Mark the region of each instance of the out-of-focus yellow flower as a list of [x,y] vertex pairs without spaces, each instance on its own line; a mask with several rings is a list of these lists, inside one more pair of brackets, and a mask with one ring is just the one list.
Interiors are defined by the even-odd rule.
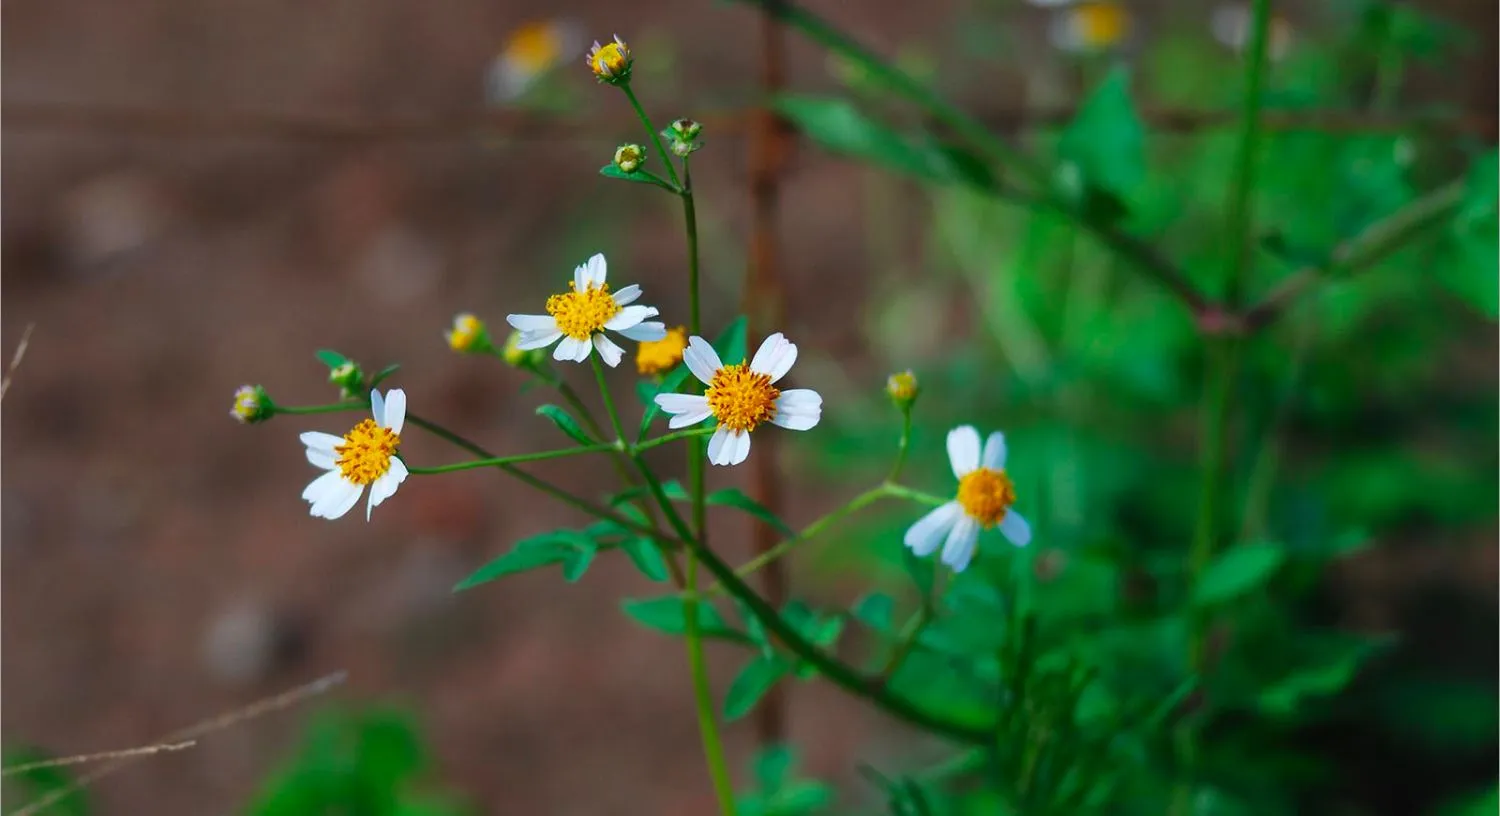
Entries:
[[486,325],[474,314],[464,313],[454,317],[452,328],[444,332],[445,339],[452,350],[459,353],[482,352],[488,349],[489,343]]
[[587,63],[590,69],[601,82],[612,84],[622,84],[629,81],[633,58],[628,46],[619,36],[615,34],[614,41],[602,46],[596,41],[587,55]]
[[499,54],[492,63],[487,78],[489,96],[492,102],[505,105],[524,95],[542,77],[559,66],[583,45],[582,31],[577,24],[568,20],[553,19],[526,23],[512,31]]
[[1120,45],[1131,33],[1132,19],[1123,5],[1113,2],[1083,2],[1060,11],[1053,20],[1051,28],[1051,41],[1059,49],[1073,53],[1089,53],[1107,50]]
[[663,374],[675,367],[682,359],[688,340],[686,327],[678,326],[667,330],[665,337],[658,340],[641,342],[638,346],[636,360],[638,371],[642,376],[653,376]]

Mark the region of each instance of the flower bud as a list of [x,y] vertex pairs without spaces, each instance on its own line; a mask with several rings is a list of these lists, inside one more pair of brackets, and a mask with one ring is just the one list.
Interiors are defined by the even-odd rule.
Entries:
[[890,375],[887,382],[886,389],[888,395],[896,406],[903,411],[909,410],[916,400],[920,390],[918,382],[913,373],[908,370]]
[[628,83],[633,62],[633,58],[627,45],[619,36],[615,34],[614,41],[602,46],[596,41],[587,56],[587,64],[598,80],[605,83],[617,85]]
[[274,413],[274,404],[262,386],[243,385],[235,391],[233,404],[230,415],[243,424],[253,424],[270,418]]
[[528,371],[537,371],[546,359],[547,352],[544,348],[524,350],[519,347],[521,336],[520,331],[512,331],[502,348],[500,356],[506,364],[516,368]]
[[365,392],[364,384],[365,380],[364,373],[357,363],[351,360],[346,361],[330,370],[329,382],[339,387],[343,398],[348,399],[362,396]]
[[682,361],[684,351],[687,345],[688,335],[685,327],[679,326],[668,329],[665,336],[659,340],[641,342],[638,347],[636,357],[637,369],[641,375],[650,377],[663,375],[675,367]]
[[646,157],[645,149],[639,145],[631,144],[625,144],[618,147],[614,156],[614,163],[617,168],[627,174],[636,172],[644,162]]
[[675,120],[671,123],[669,128],[675,138],[686,140],[694,140],[698,136],[702,128],[701,124],[693,120],[685,118]]

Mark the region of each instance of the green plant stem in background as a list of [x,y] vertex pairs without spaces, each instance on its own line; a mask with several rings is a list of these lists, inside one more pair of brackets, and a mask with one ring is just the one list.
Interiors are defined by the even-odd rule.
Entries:
[[618,86],[623,91],[637,116],[646,130],[656,149],[658,155],[667,169],[672,185],[680,190],[682,186],[672,160],[672,154],[666,150],[658,132],[641,105],[630,84],[626,82]]
[[1236,159],[1228,198],[1226,228],[1226,241],[1230,254],[1226,272],[1225,299],[1230,309],[1237,309],[1241,303],[1245,279],[1250,267],[1253,224],[1252,201],[1256,183],[1261,132],[1261,114],[1270,12],[1270,0],[1255,0],[1253,5],[1251,36],[1245,72],[1243,107],[1241,111]]
[[901,435],[898,442],[898,448],[896,458],[886,478],[886,483],[893,483],[899,479],[907,457],[913,421],[910,404],[901,408],[903,414]]
[[618,451],[617,447],[611,443],[599,444],[502,457],[478,459],[446,465],[427,467],[408,466],[408,470],[413,474],[422,475],[429,475],[446,473],[534,461],[538,461],[603,452]]
[[345,402],[340,403],[306,406],[290,406],[274,405],[274,414],[301,415],[309,415],[341,412],[353,410],[364,410],[369,408],[369,402]]

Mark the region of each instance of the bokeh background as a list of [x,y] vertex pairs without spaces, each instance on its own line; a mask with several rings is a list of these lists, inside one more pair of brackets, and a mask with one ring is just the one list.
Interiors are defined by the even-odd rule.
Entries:
[[[336,348],[374,369],[395,361],[414,408],[502,452],[562,442],[532,411],[543,400],[497,361],[451,355],[441,333],[454,313],[534,312],[577,262],[600,250],[670,316],[685,314],[681,233],[671,199],[598,177],[617,143],[641,138],[621,95],[595,84],[581,65],[585,41],[619,32],[637,51],[636,85],[659,124],[689,114],[709,124],[694,170],[703,229],[708,324],[724,324],[739,311],[751,214],[744,107],[756,100],[757,16],[744,6],[712,3],[364,2],[296,4],[138,0],[8,4],[4,29],[3,345],[7,356],[31,323],[30,347],[4,400],[3,743],[61,754],[132,746],[336,670],[350,679],[320,699],[219,731],[190,750],[149,758],[99,783],[58,813],[242,813],[289,766],[309,730],[364,729],[378,763],[421,769],[422,785],[487,813],[615,814],[712,812],[679,644],[631,624],[618,601],[659,592],[620,558],[602,558],[577,585],[546,569],[454,596],[452,585],[519,538],[578,519],[487,472],[414,479],[369,522],[311,520],[297,494],[310,476],[295,433],[343,430],[345,417],[289,417],[241,428],[226,413],[235,386],[259,382],[286,404],[332,401],[315,348]],[[879,389],[888,371],[913,367],[928,386],[912,474],[938,489],[942,430],[958,418],[1011,429],[1013,450],[1050,464],[1034,476],[1035,517],[1061,541],[1186,536],[1192,513],[1142,486],[1190,489],[1198,365],[1189,321],[1167,299],[1142,293],[1095,245],[954,190],[924,187],[798,143],[785,168],[779,229],[787,331],[802,347],[798,384],[819,387],[830,403],[823,427],[782,447],[786,518],[799,525],[880,477],[897,424]],[[1255,365],[1245,400],[1254,428],[1281,427],[1269,527],[1373,543],[1319,579],[1320,614],[1332,625],[1403,636],[1387,682],[1313,740],[1333,762],[1354,812],[1417,813],[1493,780],[1496,663],[1494,213],[1463,243],[1397,258],[1298,313]],[[1172,124],[1170,112],[1225,110],[1238,60],[1209,3],[1140,0],[1108,8],[1039,8],[1020,2],[823,2],[808,5],[1023,140],[1051,138],[1046,112],[1069,108],[1114,65],[1128,65],[1151,145],[1148,218],[1207,280],[1228,164],[1229,128]],[[1317,249],[1458,173],[1495,140],[1496,5],[1472,0],[1396,4],[1420,26],[1380,28],[1376,2],[1310,1],[1280,6],[1272,104],[1356,120],[1273,135],[1261,213]],[[803,773],[832,781],[846,807],[875,801],[854,772],[855,757],[900,765],[930,756],[932,746],[826,688],[799,683],[789,703]],[[793,587],[802,597],[847,600],[894,575],[903,515],[896,511],[844,529],[795,560]],[[862,77],[789,35],[789,86],[870,99]],[[601,469],[554,466],[540,471],[601,492],[611,486]],[[755,745],[748,720],[728,729],[732,764],[745,770]],[[726,515],[717,542],[728,552],[749,553],[746,521]],[[412,462],[450,462],[454,452],[416,437],[405,448]],[[721,690],[742,659],[728,649],[710,653]],[[1091,270],[1083,301],[1056,284],[1067,270]],[[711,474],[716,484],[745,486],[739,470]]]

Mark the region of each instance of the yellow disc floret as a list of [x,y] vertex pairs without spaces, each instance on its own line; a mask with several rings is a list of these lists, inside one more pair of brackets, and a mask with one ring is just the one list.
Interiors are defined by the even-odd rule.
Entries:
[[602,331],[605,324],[622,310],[611,295],[607,283],[580,291],[570,282],[568,293],[548,297],[546,305],[547,312],[554,317],[559,331],[568,336],[580,340],[587,340],[595,333]]
[[738,431],[749,431],[775,416],[775,403],[781,392],[771,384],[769,375],[751,371],[745,363],[721,367],[715,374],[705,394],[711,412],[721,426]]
[[343,442],[334,448],[338,456],[336,463],[343,477],[352,483],[363,486],[373,482],[389,471],[391,458],[398,452],[401,441],[399,434],[379,425],[372,419],[365,419],[344,435]]
[[678,326],[668,330],[665,336],[659,340],[641,342],[638,348],[636,359],[638,371],[642,376],[650,376],[667,372],[681,362],[687,343],[687,332],[685,327]]
[[1014,503],[1016,498],[1013,482],[1004,470],[996,470],[980,467],[962,477],[959,484],[957,501],[968,516],[980,522],[983,528],[988,528],[1000,522]]

